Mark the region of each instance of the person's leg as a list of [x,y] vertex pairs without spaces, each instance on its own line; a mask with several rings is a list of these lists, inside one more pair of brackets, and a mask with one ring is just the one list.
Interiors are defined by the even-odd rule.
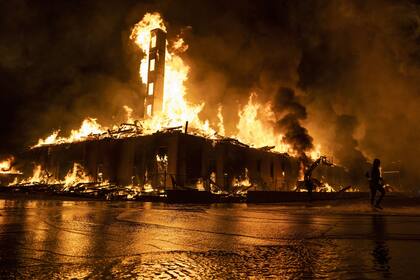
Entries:
[[385,188],[384,190],[383,186],[380,186],[379,185],[378,190],[380,193],[380,195],[376,203],[377,206],[379,206],[385,194]]
[[370,200],[372,207],[374,204],[374,203],[376,192],[376,188],[370,187]]

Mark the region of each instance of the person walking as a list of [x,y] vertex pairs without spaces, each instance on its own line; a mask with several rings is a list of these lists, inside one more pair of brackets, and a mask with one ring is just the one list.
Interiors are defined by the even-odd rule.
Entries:
[[[369,185],[371,194],[370,201],[371,205],[376,208],[383,209],[380,205],[381,202],[385,194],[384,183],[384,181],[382,177],[380,165],[380,160],[376,158],[373,162],[370,174],[369,181]],[[379,190],[380,194],[379,198],[378,198],[375,203],[375,198],[377,190],[378,192]]]

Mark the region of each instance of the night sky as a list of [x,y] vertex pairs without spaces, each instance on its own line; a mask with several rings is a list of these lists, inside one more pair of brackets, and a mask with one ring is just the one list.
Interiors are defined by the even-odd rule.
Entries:
[[406,188],[419,187],[420,144],[420,4],[415,1],[280,1],[30,1],[0,1],[0,54],[1,154],[16,154],[59,127],[65,132],[80,125],[82,119],[88,116],[98,118],[102,124],[117,123],[124,113],[122,106],[127,104],[137,110],[140,106],[144,89],[138,77],[139,62],[143,54],[129,39],[131,28],[148,12],[160,12],[166,23],[169,40],[182,33],[189,48],[183,56],[191,68],[187,98],[193,102],[206,101],[202,116],[216,122],[216,105],[221,104],[227,109],[223,111],[228,133],[234,133],[238,107],[246,103],[251,92],[257,92],[261,102],[271,101],[279,112],[285,111],[294,118],[294,122],[288,123],[283,119],[276,123],[278,130],[292,133],[298,124],[314,143],[318,143],[341,164],[360,175],[362,163],[380,157],[387,169],[402,168],[403,183]]

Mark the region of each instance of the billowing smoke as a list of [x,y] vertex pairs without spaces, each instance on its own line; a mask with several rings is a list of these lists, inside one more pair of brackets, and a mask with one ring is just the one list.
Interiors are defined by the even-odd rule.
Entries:
[[130,28],[147,12],[159,11],[167,22],[170,38],[189,25],[185,40],[190,46],[184,56],[191,68],[188,84],[188,99],[196,103],[207,102],[201,116],[217,123],[217,105],[222,103],[226,133],[235,135],[238,108],[246,104],[251,91],[260,89],[259,97],[273,103],[279,86],[290,88],[299,93],[298,103],[307,109],[304,115],[300,109],[292,110],[283,104],[283,100],[279,103],[286,112],[279,120],[278,128],[289,133],[286,137],[300,151],[310,148],[310,134],[314,144],[321,144],[322,150],[358,176],[361,172],[354,169],[375,157],[382,159],[384,170],[400,170],[402,187],[415,189],[420,184],[420,132],[418,128],[420,95],[420,7],[417,1],[406,0],[338,1],[311,0],[307,1],[221,1],[148,1],[145,5],[134,1],[63,1],[45,2],[19,0],[0,3],[0,66],[2,137],[1,152],[18,149],[49,133],[52,128],[71,128],[77,126],[85,115],[105,119],[117,115],[124,102],[135,108],[143,89],[139,84],[138,65],[141,54],[129,41]]
[[276,94],[274,98],[273,107],[277,114],[280,114],[280,118],[277,122],[279,132],[284,133],[284,141],[291,146],[294,151],[301,155],[313,148],[312,137],[308,133],[307,129],[302,126],[300,122],[307,118],[306,108],[298,101],[294,91],[292,89],[285,87],[281,87]]
[[359,185],[363,182],[365,172],[368,170],[369,166],[365,157],[362,153],[358,148],[358,143],[354,136],[356,129],[358,125],[357,121],[355,117],[350,115],[341,115],[336,117],[335,124],[335,143],[333,153],[336,160],[346,166],[350,174],[352,183]]

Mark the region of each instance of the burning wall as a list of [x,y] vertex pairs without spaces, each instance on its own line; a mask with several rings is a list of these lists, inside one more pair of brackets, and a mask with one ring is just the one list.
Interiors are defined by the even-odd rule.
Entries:
[[[90,182],[101,182],[106,181],[113,185],[122,186],[131,186],[141,188],[148,186],[155,190],[172,189],[195,189],[199,183],[204,189],[219,192],[229,192],[249,187],[255,190],[293,190],[299,175],[300,161],[286,154],[275,153],[262,149],[251,148],[233,139],[212,140],[204,137],[186,134],[177,130],[129,138],[92,140],[69,144],[35,148],[27,152],[26,159],[41,165],[44,170],[48,170],[51,182],[60,182],[76,171],[71,166],[75,162],[83,166],[86,173],[85,177],[90,178]],[[338,172],[323,172],[324,179],[332,184],[343,185],[346,178]]]

